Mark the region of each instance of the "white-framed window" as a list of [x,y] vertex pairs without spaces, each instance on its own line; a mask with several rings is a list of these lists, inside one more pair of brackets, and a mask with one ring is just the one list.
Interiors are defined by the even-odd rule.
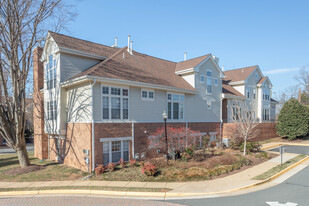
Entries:
[[268,89],[264,89],[263,92],[263,100],[268,100],[269,102],[270,98],[270,90]]
[[46,110],[47,120],[56,120],[57,118],[57,102],[55,101],[48,101],[46,105]]
[[142,89],[141,92],[141,99],[145,101],[153,101],[154,99],[154,90],[146,90]]
[[102,118],[103,120],[118,119],[128,119],[129,103],[129,89],[127,88],[122,88],[111,86],[107,86],[103,85],[102,88]]
[[172,94],[168,93],[167,95],[168,107],[168,119],[179,120],[183,120],[184,118],[184,95],[178,94]]
[[206,82],[206,93],[208,94],[212,94],[212,72],[211,71],[207,71],[206,73],[207,77]]
[[249,98],[250,98],[250,88],[247,88],[246,91],[246,97]]
[[214,80],[214,85],[217,86],[218,86],[218,79],[216,77]]
[[253,88],[253,99],[256,99],[256,88]]
[[50,55],[49,55],[48,59],[48,63],[46,63],[46,65],[47,87],[48,91],[50,89],[52,89],[56,87],[56,60],[54,58],[52,54]]
[[255,78],[257,81],[258,77],[258,73],[255,73]]
[[268,121],[269,121],[269,109],[263,109],[263,120]]
[[207,108],[210,109],[211,109],[211,101],[207,101]]
[[118,140],[114,141],[103,141],[103,164],[106,165],[112,162],[113,163],[118,163],[120,159],[123,159],[125,161],[129,161],[129,140]]
[[202,75],[200,77],[200,83],[203,84],[205,83],[205,77],[206,76]]

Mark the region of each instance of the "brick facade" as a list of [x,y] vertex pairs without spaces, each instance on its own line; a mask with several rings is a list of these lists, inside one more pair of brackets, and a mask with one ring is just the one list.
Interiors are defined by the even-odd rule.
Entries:
[[[258,123],[258,125],[255,129],[257,133],[257,137],[250,139],[250,141],[260,141],[277,137],[279,136],[276,132],[276,124],[274,123]],[[223,138],[232,138],[235,132],[235,127],[237,127],[237,123],[224,123],[223,126]]]
[[44,103],[43,99],[44,95],[40,90],[44,85],[44,69],[43,64],[40,60],[40,58],[42,54],[43,49],[38,47],[34,49],[33,54],[33,114],[34,136],[34,156],[40,159],[47,159],[48,157],[48,139],[47,135],[44,131]]

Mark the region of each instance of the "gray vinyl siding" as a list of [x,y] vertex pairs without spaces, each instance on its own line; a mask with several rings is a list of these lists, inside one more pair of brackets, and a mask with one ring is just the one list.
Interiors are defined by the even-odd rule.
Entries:
[[62,82],[85,70],[100,62],[100,61],[92,59],[63,53],[60,53],[60,66],[61,70],[60,75],[60,82]]

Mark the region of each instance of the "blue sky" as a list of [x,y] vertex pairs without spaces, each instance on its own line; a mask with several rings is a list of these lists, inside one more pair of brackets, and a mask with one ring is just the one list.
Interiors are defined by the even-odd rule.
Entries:
[[173,61],[182,61],[184,52],[188,52],[187,59],[192,58],[206,54],[211,53],[220,58],[220,66],[224,66],[225,70],[258,64],[264,74],[269,76],[274,86],[275,93],[297,84],[293,77],[298,74],[299,68],[309,65],[309,1],[277,1],[273,0],[245,1],[220,1],[192,0],[188,1],[160,0],[133,0],[129,1],[115,0],[70,0],[71,4],[75,4],[78,16],[68,27],[68,31],[64,33],[80,38],[108,45],[113,45],[115,36],[118,36],[118,46],[126,46],[128,33],[132,37],[134,50],[154,56]]

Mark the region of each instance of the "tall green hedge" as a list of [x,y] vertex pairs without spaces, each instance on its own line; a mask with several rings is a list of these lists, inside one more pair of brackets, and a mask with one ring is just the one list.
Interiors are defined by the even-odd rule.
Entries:
[[279,115],[277,124],[276,126],[277,132],[280,136],[284,136],[288,137],[289,140],[292,140],[296,138],[296,137],[303,136],[307,135],[309,132],[309,110],[303,105],[299,103],[296,99],[293,98],[291,99],[285,103],[281,110]]

